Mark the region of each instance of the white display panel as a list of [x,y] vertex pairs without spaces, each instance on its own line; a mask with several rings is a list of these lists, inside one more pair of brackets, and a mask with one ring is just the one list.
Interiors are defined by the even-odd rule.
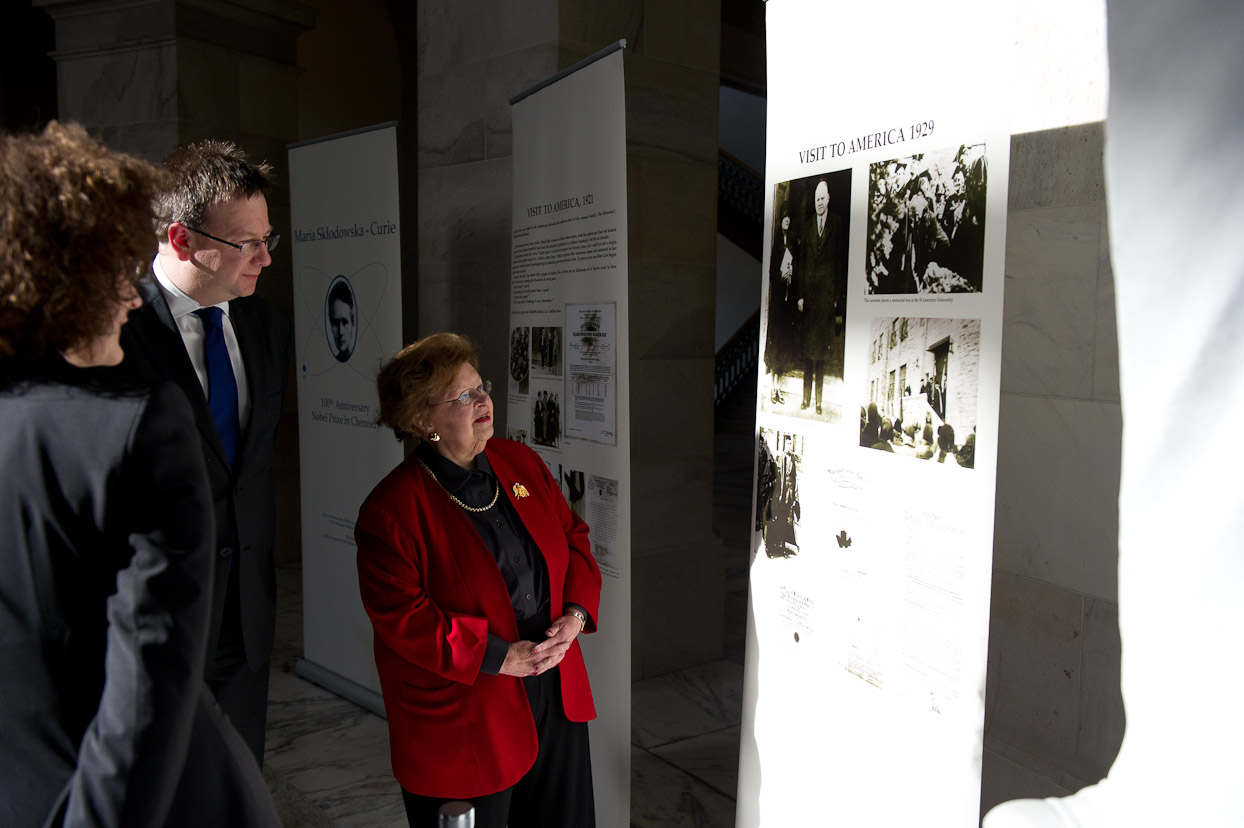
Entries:
[[1004,250],[1010,144],[1006,110],[1014,7],[989,2],[889,2],[864,6],[773,0],[767,4],[769,101],[757,476],[737,825],[798,824],[970,826],[978,821],[998,417]]
[[[299,422],[305,660],[374,694],[371,702],[347,691],[348,696],[379,711],[379,684],[373,657],[372,628],[360,600],[353,531],[359,507],[376,483],[403,459],[403,451],[390,430],[377,426],[376,372],[381,361],[402,347],[400,229],[395,127],[387,126],[294,146],[289,150],[296,370]],[[316,680],[342,690],[332,678],[317,671]]]
[[597,823],[602,828],[626,828],[630,812],[630,643],[631,639],[629,337],[625,105],[622,51],[616,50],[578,66],[513,103],[513,221],[508,418],[504,435],[526,443],[539,453],[560,482],[570,505],[590,525],[592,550],[604,576],[597,633],[580,638],[598,714],[590,729]]

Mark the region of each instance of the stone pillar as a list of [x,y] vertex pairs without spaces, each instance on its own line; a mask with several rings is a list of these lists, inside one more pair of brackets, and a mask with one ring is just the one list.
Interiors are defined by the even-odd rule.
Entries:
[[112,147],[159,160],[179,144],[207,137],[224,137],[238,142],[250,152],[280,163],[285,143],[294,139],[296,128],[296,37],[314,25],[315,10],[301,3],[276,0],[151,0],[129,3],[122,8],[107,0],[33,0],[55,20],[59,112],[62,120],[80,122]]
[[[509,97],[617,40],[625,38],[631,324],[633,675],[635,679],[721,658],[723,638],[724,573],[719,543],[711,530],[712,492],[714,312],[716,253],[716,175],[719,78],[720,0],[673,5],[655,0],[626,0],[606,6],[582,0],[538,0],[499,4],[485,0],[427,0],[418,5],[419,335],[449,329],[469,335],[479,347],[485,374],[504,375],[507,366],[512,169]],[[499,420],[505,422],[505,399],[496,399]]]
[[[33,0],[55,21],[59,120],[79,122],[112,148],[142,156],[156,163],[181,144],[209,137],[235,141],[255,160],[266,159],[276,167],[279,181],[268,198],[271,221],[279,233],[289,226],[288,186],[285,177],[286,145],[297,138],[297,91],[296,38],[315,24],[315,9],[293,0],[138,0],[120,5],[113,0]],[[277,561],[298,559],[300,547],[296,395],[291,381],[274,465],[278,497]],[[277,251],[258,288],[260,294],[292,313],[293,303],[291,265],[287,247]]]

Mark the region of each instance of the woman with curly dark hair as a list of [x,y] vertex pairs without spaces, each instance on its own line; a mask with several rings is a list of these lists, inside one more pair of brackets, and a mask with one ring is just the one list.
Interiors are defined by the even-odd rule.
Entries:
[[110,152],[79,127],[53,123],[39,136],[0,136],[0,465],[6,472],[0,511],[0,740],[0,824],[7,826],[67,825],[278,824],[257,768],[230,761],[235,754],[249,760],[245,747],[212,705],[202,680],[211,587],[211,499],[189,405],[176,386],[135,387],[122,381],[113,368],[124,357],[118,339],[129,310],[139,305],[135,281],[155,251],[152,199],[163,174],[143,160]]

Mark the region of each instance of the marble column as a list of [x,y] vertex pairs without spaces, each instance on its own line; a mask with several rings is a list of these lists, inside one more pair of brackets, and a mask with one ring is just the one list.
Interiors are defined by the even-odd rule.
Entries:
[[[315,9],[293,0],[136,0],[122,4],[111,0],[33,0],[54,19],[59,119],[80,123],[114,149],[143,156],[157,163],[178,145],[209,137],[235,141],[253,158],[269,160],[277,168],[278,182],[268,197],[271,222],[278,228],[289,227],[288,189],[283,176],[287,144],[297,138],[297,37],[315,25]],[[300,553],[296,397],[290,384],[274,464],[278,497],[277,560],[294,560]],[[291,312],[293,305],[291,266],[287,247],[265,271],[258,288],[259,294]]]

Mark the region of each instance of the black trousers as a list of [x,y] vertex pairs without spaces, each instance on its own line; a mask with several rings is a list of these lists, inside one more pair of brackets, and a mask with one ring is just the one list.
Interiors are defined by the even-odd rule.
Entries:
[[815,389],[815,402],[818,408],[822,406],[824,376],[826,359],[805,359],[803,377],[803,404],[805,408],[811,403],[813,389]]
[[[514,786],[499,792],[469,799],[475,809],[475,828],[595,828],[594,803],[587,724],[567,721],[561,701],[560,671],[556,668],[536,677],[526,677],[523,681],[535,722],[539,741],[538,754],[534,765]],[[403,789],[403,799],[411,828],[436,828],[438,809],[451,798],[415,795]]]
[[269,662],[258,671],[251,670],[240,644],[235,648],[219,648],[205,675],[205,680],[219,704],[254,756],[257,763],[262,767],[265,747],[267,704],[269,688]]
[[222,709],[247,744],[259,765],[263,765],[270,669],[268,659],[258,671],[250,669],[245,652],[241,626],[241,613],[238,601],[237,565],[235,559],[228,582],[222,626],[215,652],[209,653],[204,679]]

